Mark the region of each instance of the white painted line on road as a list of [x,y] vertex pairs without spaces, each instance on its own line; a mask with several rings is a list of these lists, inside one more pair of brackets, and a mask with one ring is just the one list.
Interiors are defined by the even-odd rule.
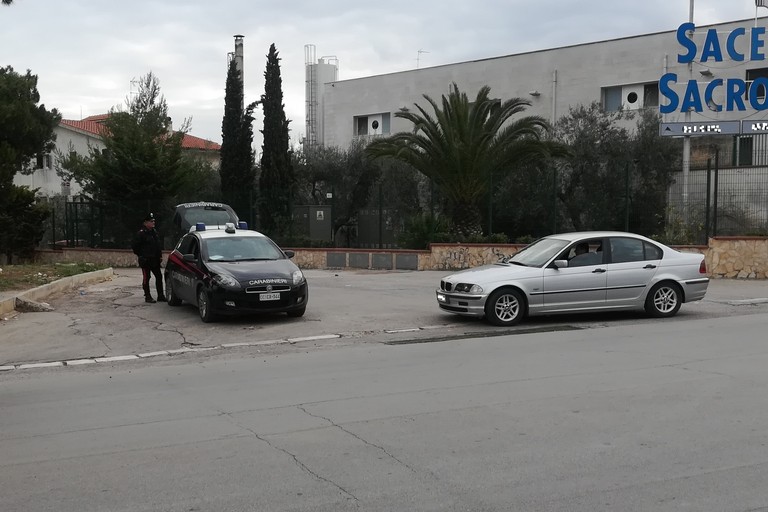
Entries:
[[163,355],[168,355],[168,351],[154,351],[156,352],[151,352],[138,354],[139,359],[140,358],[145,358],[158,356]]
[[338,334],[332,334],[328,335],[323,335],[306,337],[292,338],[288,338],[286,341],[290,343],[294,343],[304,341],[309,341],[329,339],[333,339],[342,337]]
[[725,301],[731,305],[746,305],[755,304],[768,303],[768,298],[758,298],[754,299],[734,300]]
[[[331,334],[281,339],[275,339],[232,343],[228,343],[210,347],[186,347],[170,350],[156,351],[137,354],[71,360],[51,362],[0,366],[0,371],[6,371],[41,368],[71,366],[86,365],[96,363],[114,362],[136,360],[159,356],[169,356],[187,353],[196,353],[228,348],[247,347],[284,344],[288,343],[293,344],[300,342],[338,339],[347,336],[355,336],[354,332],[344,334]],[[445,324],[403,329],[384,330],[383,333],[394,334],[455,327],[463,324]]]
[[121,356],[113,356],[101,358],[94,358],[98,362],[111,362],[138,359],[138,355],[125,355]]
[[96,363],[96,360],[92,358],[87,358],[89,359],[84,359],[70,360],[64,361],[63,364],[67,366],[75,366],[80,365],[91,364]]
[[287,343],[287,340],[283,339],[274,339],[270,340],[266,340],[246,342],[241,342],[222,344],[221,347],[224,348],[231,348],[252,346],[271,345],[276,344]]
[[57,361],[58,362],[35,363],[17,365],[17,369],[24,369],[41,368],[54,367],[63,366],[63,362]]

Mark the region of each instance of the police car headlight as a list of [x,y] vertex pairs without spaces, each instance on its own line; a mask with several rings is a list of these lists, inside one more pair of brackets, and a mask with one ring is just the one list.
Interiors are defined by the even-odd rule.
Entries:
[[235,289],[239,289],[240,285],[238,281],[233,278],[234,277],[227,275],[217,274],[213,276],[214,282],[220,286],[226,288]]
[[292,273],[292,279],[293,285],[298,285],[302,283],[305,279],[305,278],[301,270],[297,270]]

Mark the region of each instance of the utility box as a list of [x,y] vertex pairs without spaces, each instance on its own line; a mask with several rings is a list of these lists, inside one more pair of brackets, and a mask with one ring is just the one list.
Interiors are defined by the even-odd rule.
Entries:
[[359,211],[358,216],[358,239],[359,247],[364,248],[392,249],[397,248],[395,232],[396,224],[395,219],[397,214],[397,210],[384,208],[380,209],[376,208],[368,208]]
[[332,238],[332,209],[330,205],[296,205],[293,210],[294,226],[296,232],[312,240],[317,240],[330,241]]

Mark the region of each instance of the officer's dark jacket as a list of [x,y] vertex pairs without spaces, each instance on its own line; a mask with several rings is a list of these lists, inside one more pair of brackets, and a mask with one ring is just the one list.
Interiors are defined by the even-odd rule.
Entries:
[[134,253],[141,258],[153,258],[162,259],[162,252],[161,241],[155,228],[149,229],[142,227],[134,237],[131,247]]

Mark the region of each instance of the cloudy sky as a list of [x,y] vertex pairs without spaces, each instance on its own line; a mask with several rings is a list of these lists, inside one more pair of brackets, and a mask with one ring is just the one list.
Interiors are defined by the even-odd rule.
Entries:
[[[0,66],[10,65],[19,73],[29,69],[38,76],[41,101],[48,108],[57,108],[67,120],[108,112],[111,107],[123,105],[132,88],[131,81],[152,71],[158,78],[176,128],[191,118],[191,134],[220,143],[228,53],[234,51],[234,34],[244,35],[244,75],[246,102],[257,100],[263,92],[265,63],[270,44],[274,43],[280,55],[286,116],[292,120],[291,140],[296,144],[304,134],[305,45],[315,45],[316,57],[331,56],[338,58],[340,80],[413,69],[432,66],[675,29],[689,18],[691,0],[481,0],[473,2],[466,0],[390,0],[385,2],[330,0],[221,0],[217,2],[196,0],[15,0],[13,6],[0,6]],[[697,25],[755,18],[755,0],[695,0],[694,21]],[[257,111],[256,130],[261,126],[262,116]],[[760,8],[759,16],[768,16],[768,9]]]

